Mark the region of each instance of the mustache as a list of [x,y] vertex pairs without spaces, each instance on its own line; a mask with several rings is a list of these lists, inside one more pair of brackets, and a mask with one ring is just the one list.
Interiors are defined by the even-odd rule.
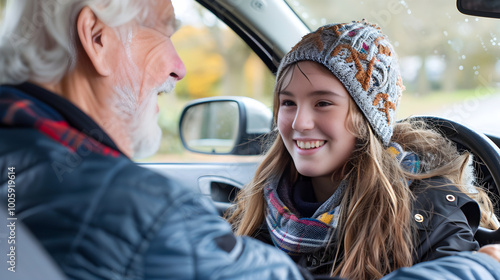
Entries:
[[154,92],[161,93],[167,93],[172,92],[176,85],[176,81],[175,78],[171,77],[168,78],[168,79],[159,86],[154,89]]

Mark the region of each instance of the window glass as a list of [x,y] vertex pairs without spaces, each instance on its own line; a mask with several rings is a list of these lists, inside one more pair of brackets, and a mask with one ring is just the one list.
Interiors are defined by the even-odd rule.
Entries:
[[399,119],[414,115],[432,115],[446,117],[465,124],[480,131],[500,136],[500,110],[496,109],[500,101],[498,90],[500,75],[500,20],[463,15],[456,9],[456,1],[450,0],[380,0],[376,1],[356,0],[351,1],[335,0],[287,0],[288,4],[313,31],[325,23],[337,23],[364,19],[381,27],[382,31],[388,35],[399,56],[403,80],[406,87],[398,114]]
[[0,0],[0,20],[2,20],[4,16],[4,8],[6,4],[6,0]]
[[[260,101],[270,108],[272,107],[272,94],[274,82],[274,76],[260,59],[246,44],[241,38],[208,10],[192,0],[173,0],[174,10],[181,26],[172,38],[174,44],[187,69],[187,75],[177,85],[173,93],[159,97],[160,114],[159,122],[163,132],[162,144],[159,151],[155,156],[139,161],[144,162],[228,161],[228,156],[220,156],[197,154],[185,150],[180,141],[178,128],[180,115],[185,104],[191,100],[214,96],[247,96]],[[256,160],[255,157],[241,156],[230,156],[230,161],[248,161]]]

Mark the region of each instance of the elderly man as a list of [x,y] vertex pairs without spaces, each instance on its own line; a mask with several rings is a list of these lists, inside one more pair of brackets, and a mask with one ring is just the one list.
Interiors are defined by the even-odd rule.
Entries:
[[157,95],[172,91],[176,82],[183,78],[186,71],[170,39],[176,30],[174,11],[170,0],[147,1],[137,0],[47,0],[41,1],[16,0],[8,3],[0,35],[0,170],[1,204],[6,206],[12,192],[15,199],[15,216],[31,230],[70,279],[302,279],[295,265],[285,254],[249,238],[234,237],[229,225],[220,218],[209,200],[154,172],[137,166],[129,157],[150,155],[159,147],[161,131],[157,124]]

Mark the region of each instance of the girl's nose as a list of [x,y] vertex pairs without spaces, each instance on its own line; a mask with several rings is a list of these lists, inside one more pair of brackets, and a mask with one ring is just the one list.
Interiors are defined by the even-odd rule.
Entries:
[[298,108],[296,112],[294,120],[292,124],[292,128],[297,131],[301,132],[302,131],[310,130],[310,129],[314,128],[314,119],[312,115],[305,109]]

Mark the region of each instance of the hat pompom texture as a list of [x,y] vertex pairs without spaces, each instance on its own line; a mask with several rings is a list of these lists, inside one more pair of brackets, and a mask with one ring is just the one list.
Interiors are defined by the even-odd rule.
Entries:
[[369,122],[373,130],[385,146],[388,146],[393,133],[396,111],[404,88],[400,73],[396,54],[391,44],[385,35],[381,33],[380,28],[367,22],[363,21],[344,24],[336,24],[326,25],[303,37],[282,60],[278,69],[277,77],[279,78],[284,68],[291,64],[301,61],[312,61],[322,64],[332,72],[344,86]]

